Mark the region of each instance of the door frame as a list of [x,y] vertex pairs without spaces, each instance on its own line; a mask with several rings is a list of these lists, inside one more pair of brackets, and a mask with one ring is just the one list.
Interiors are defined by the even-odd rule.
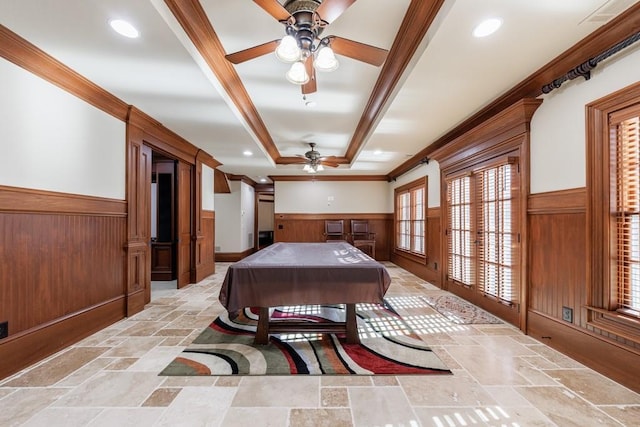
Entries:
[[[197,224],[201,224],[202,212],[202,194],[201,177],[202,163],[214,168],[221,165],[214,158],[166,128],[146,114],[131,105],[128,111],[126,125],[126,196],[128,217],[127,222],[127,242],[125,246],[125,289],[127,317],[143,310],[145,305],[150,302],[150,272],[151,264],[150,249],[151,197],[150,193],[152,164],[151,152],[156,151],[176,160],[178,198],[183,198],[178,204],[176,215],[178,228],[182,225],[185,232],[179,239],[183,239],[183,257],[182,264],[177,260],[178,278],[178,287],[182,287],[194,282],[199,275],[195,254],[203,238]],[[188,184],[188,197],[184,197],[185,188]],[[181,269],[184,275],[180,278]]]
[[[525,98],[515,103],[474,128],[431,153],[431,157],[439,163],[441,171],[441,220],[445,222],[448,215],[446,204],[446,176],[479,163],[514,151],[519,154],[520,168],[520,179],[518,215],[518,221],[520,225],[520,241],[521,249],[519,259],[520,268],[519,311],[513,323],[523,331],[527,331],[528,283],[528,243],[527,210],[529,192],[530,168],[530,122],[535,112],[543,101],[541,99]],[[446,278],[448,267],[447,240],[445,227],[441,227],[441,281],[444,290],[449,288]],[[502,313],[493,313],[499,316]]]

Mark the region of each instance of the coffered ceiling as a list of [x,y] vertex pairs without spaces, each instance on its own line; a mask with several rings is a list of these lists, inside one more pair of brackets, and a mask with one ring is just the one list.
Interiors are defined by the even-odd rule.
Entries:
[[[12,0],[0,2],[0,23],[127,103],[132,104],[220,161],[222,171],[259,181],[273,175],[304,175],[301,164],[291,164],[315,142],[322,155],[337,157],[339,168],[326,168],[321,175],[386,175],[418,157],[424,150],[559,55],[638,1],[628,0],[357,0],[324,29],[323,35],[333,35],[389,50],[386,62],[379,67],[338,55],[339,69],[330,73],[316,73],[317,91],[303,98],[300,87],[284,79],[289,66],[279,61],[272,52],[236,65],[226,60],[224,55],[284,37],[285,27],[252,0]],[[140,38],[130,39],[116,34],[107,23],[114,18],[128,19],[140,32]],[[477,24],[489,17],[500,17],[503,26],[495,33],[483,38],[473,38],[472,31]],[[315,107],[305,106],[311,100]]]

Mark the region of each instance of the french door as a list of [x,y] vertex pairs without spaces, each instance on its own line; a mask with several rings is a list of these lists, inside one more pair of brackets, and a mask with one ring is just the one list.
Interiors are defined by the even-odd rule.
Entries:
[[447,247],[447,264],[446,277],[447,289],[482,307],[492,311],[511,323],[518,324],[518,314],[520,306],[520,177],[518,157],[505,157],[446,176],[447,225],[445,230]]

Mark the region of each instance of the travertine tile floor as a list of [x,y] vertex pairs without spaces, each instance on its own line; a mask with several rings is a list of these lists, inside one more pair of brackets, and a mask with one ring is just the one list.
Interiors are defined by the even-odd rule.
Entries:
[[[199,283],[180,290],[166,291],[136,316],[121,321],[21,372],[0,382],[0,426],[225,426],[367,426],[394,427],[435,426],[440,427],[485,425],[498,426],[640,426],[640,396],[523,334],[509,325],[454,325],[429,307],[409,304],[399,309],[400,313],[411,318],[422,336],[453,371],[454,375],[408,376],[379,376],[205,377],[161,377],[157,374],[223,310],[217,299],[220,285],[229,264],[218,263],[216,274]],[[400,301],[405,297],[443,292],[392,264],[386,264],[393,280],[388,296]]]

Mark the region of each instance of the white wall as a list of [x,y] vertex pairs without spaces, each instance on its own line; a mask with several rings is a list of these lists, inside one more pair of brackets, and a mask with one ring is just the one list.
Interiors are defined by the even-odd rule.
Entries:
[[394,208],[394,189],[428,175],[427,186],[428,184],[427,207],[429,208],[440,207],[440,172],[439,163],[434,160],[430,160],[428,164],[420,166],[397,178],[397,181],[391,183],[389,196],[391,204],[391,212]]
[[216,252],[231,253],[238,253],[254,247],[254,236],[253,238],[255,219],[254,188],[240,181],[229,181],[231,193],[225,194],[215,194],[216,219],[215,222],[215,240]]
[[240,237],[241,221],[240,208],[241,204],[240,199],[240,181],[230,181],[229,185],[232,193],[220,194],[214,196],[216,209],[215,214],[215,240],[216,252],[231,253],[237,253],[242,251]]
[[0,185],[28,188],[125,200],[126,142],[125,123],[92,106],[48,82],[5,60],[0,58]]
[[558,89],[543,97],[544,101],[535,113],[531,123],[531,194],[537,193],[585,187],[586,183],[585,105],[640,80],[640,47],[635,46],[600,64],[593,70],[591,79],[587,81],[581,78],[566,82]]
[[275,204],[274,209],[275,213],[393,213],[393,207],[390,201],[387,182],[383,181],[275,181]]
[[241,204],[240,208],[241,220],[241,226],[239,239],[242,244],[241,247],[241,252],[254,247],[255,208],[255,191],[253,187],[241,181]]
[[214,170],[208,166],[203,164],[202,167],[202,209],[209,211],[214,211]]

